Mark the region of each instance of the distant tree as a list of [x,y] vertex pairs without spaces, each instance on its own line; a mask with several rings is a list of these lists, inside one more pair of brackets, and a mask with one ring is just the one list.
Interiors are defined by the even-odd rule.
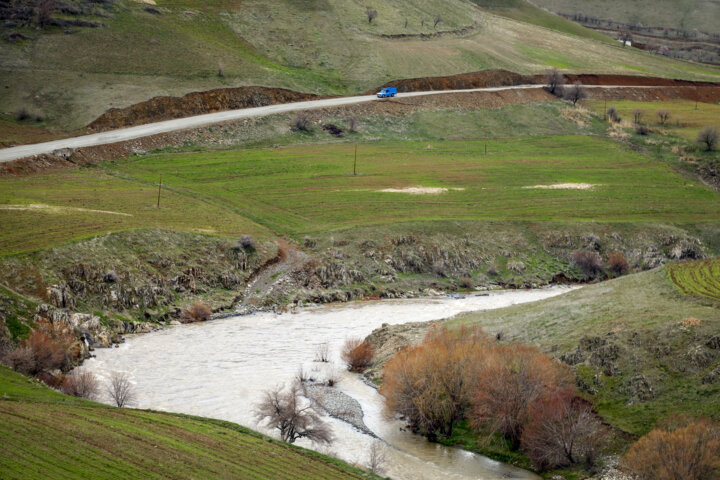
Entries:
[[633,39],[632,35],[629,31],[625,30],[620,33],[620,39],[623,43],[623,47],[627,46],[627,45],[632,43]]
[[96,377],[92,372],[76,369],[70,374],[65,376],[61,384],[60,388],[63,393],[73,396],[92,400],[96,398],[100,391],[100,385]]
[[563,87],[565,83],[565,78],[560,71],[556,68],[553,68],[546,70],[545,75],[546,90],[550,93],[556,96],[562,96],[563,92]]
[[126,373],[115,372],[111,375],[107,390],[108,394],[118,408],[132,405],[135,401],[136,397],[134,388]]
[[611,122],[618,123],[622,120],[617,109],[613,106],[612,105],[609,109],[608,107],[607,114],[608,118]]
[[436,30],[438,25],[438,24],[442,22],[443,21],[441,17],[440,16],[436,16],[434,19],[434,23],[433,25]]
[[707,480],[720,478],[720,426],[706,420],[697,420],[684,427],[668,430],[656,428],[632,445],[622,461],[623,467],[635,475],[638,480]]
[[584,88],[581,83],[577,82],[569,88],[567,88],[564,94],[564,98],[570,101],[576,106],[577,102],[586,98],[587,98],[587,94]]
[[368,462],[367,466],[369,471],[374,474],[378,475],[382,474],[383,470],[384,470],[383,466],[385,462],[385,455],[383,445],[378,441],[373,441],[373,442],[369,450],[369,455]]
[[717,147],[720,136],[717,129],[711,126],[707,126],[700,131],[697,138],[697,142],[705,145],[706,151],[712,151]]
[[372,23],[373,20],[377,18],[378,14],[377,10],[376,10],[369,6],[367,6],[365,12],[369,23]]
[[640,124],[644,115],[644,111],[643,111],[639,109],[634,109],[636,110],[633,110],[634,123],[636,124]]
[[665,125],[671,117],[671,113],[669,111],[665,110],[660,110],[656,112],[657,116],[661,125]]
[[357,132],[358,125],[358,121],[357,117],[353,116],[348,119],[348,131],[352,133]]
[[279,430],[282,441],[293,443],[300,438],[306,438],[314,442],[327,444],[331,443],[333,438],[330,426],[324,423],[310,403],[303,404],[300,392],[300,386],[294,382],[288,389],[283,386],[265,392],[264,397],[256,406],[255,413],[258,422],[265,422],[268,427]]

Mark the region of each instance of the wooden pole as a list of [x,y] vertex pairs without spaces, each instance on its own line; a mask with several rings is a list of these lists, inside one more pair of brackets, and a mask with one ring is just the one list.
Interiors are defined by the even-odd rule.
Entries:
[[160,182],[158,187],[158,191],[157,206],[159,209],[160,205],[161,192],[162,184],[162,177],[160,177]]
[[485,141],[484,146],[484,152],[486,156],[487,154],[487,141]]
[[605,98],[604,103],[604,121],[608,120],[607,119],[607,101]]
[[354,162],[353,171],[353,175],[355,176],[357,175],[356,171],[357,157],[357,144],[355,144]]

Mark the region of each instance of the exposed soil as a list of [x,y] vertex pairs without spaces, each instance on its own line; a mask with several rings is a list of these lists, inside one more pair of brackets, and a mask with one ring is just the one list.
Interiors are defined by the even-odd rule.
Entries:
[[458,29],[442,31],[438,31],[431,33],[403,34],[384,34],[378,35],[382,38],[394,40],[411,39],[430,39],[439,38],[447,36],[461,36],[475,31],[478,27],[478,22]]
[[375,89],[369,90],[364,94],[372,94],[384,87],[396,87],[399,92],[428,91],[495,87],[539,83],[535,77],[522,75],[505,70],[486,70],[484,71],[439,77],[426,77],[396,80],[387,83]]

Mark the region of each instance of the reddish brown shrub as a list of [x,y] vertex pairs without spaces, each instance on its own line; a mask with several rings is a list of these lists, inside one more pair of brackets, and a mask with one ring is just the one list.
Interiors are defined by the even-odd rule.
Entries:
[[521,441],[523,450],[532,461],[536,469],[543,470],[571,465],[583,460],[589,464],[593,464],[598,451],[607,439],[601,423],[593,412],[591,404],[576,396],[575,388],[567,387],[546,392],[529,408],[530,420],[523,431]]
[[602,258],[595,252],[584,250],[580,250],[572,253],[572,260],[587,276],[593,276],[602,271]]
[[372,345],[360,338],[351,338],[346,341],[341,354],[350,371],[358,372],[362,371],[371,365],[374,353]]
[[460,280],[460,286],[463,288],[468,289],[472,289],[474,288],[474,284],[471,278],[467,277],[462,277]]
[[472,330],[465,329],[451,330],[441,328],[431,331],[421,345],[407,348],[401,351],[386,364],[383,373],[383,385],[381,389],[389,409],[402,415],[408,420],[412,427],[430,438],[434,438],[439,435],[450,436],[455,422],[464,417],[473,389],[472,381],[477,375],[477,368],[482,365],[485,352],[491,343],[479,327]]
[[27,374],[33,374],[37,371],[36,368],[35,357],[32,350],[26,347],[18,346],[18,347],[7,352],[2,359],[2,363],[8,367],[20,373]]
[[22,344],[31,350],[33,354],[35,363],[35,373],[64,368],[66,361],[66,350],[69,345],[61,343],[48,334],[43,331],[36,330],[31,332],[29,336]]
[[611,252],[609,256],[608,265],[610,270],[617,275],[621,275],[626,274],[629,270],[629,265],[623,253],[621,252]]
[[655,429],[636,442],[628,451],[623,460],[622,465],[640,480],[707,480],[720,478],[720,427],[706,420],[699,420],[672,431]]
[[81,398],[89,399],[91,400],[96,398],[100,390],[100,386],[98,381],[92,372],[78,370],[64,377],[59,389],[65,394]]
[[205,321],[209,320],[212,313],[210,307],[205,304],[200,302],[196,302],[190,307],[183,311],[179,320],[183,323],[191,323]]
[[520,439],[524,428],[530,420],[530,407],[547,391],[573,386],[573,376],[568,367],[543,354],[535,347],[513,344],[495,346],[489,354],[485,356],[484,363],[474,385],[475,389],[471,402],[472,406],[470,420],[474,428],[487,433],[500,432],[510,443],[512,448],[517,449],[520,445]]

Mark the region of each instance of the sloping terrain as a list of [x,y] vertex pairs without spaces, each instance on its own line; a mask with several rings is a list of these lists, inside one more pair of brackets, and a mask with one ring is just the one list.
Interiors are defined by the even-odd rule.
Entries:
[[[289,0],[271,2],[226,0],[211,3],[198,1],[159,0],[156,7],[124,0],[111,7],[111,15],[86,17],[105,26],[96,28],[72,28],[69,34],[56,27],[37,28],[2,27],[4,32],[19,30],[29,38],[0,49],[0,98],[6,117],[25,108],[36,125],[73,130],[85,125],[111,107],[125,107],[161,95],[183,95],[189,92],[247,85],[275,86],[316,94],[348,93],[362,91],[394,79],[455,74],[500,67],[526,74],[539,73],[550,65],[578,71],[644,73],[659,76],[711,80],[719,78],[718,69],[679,62],[618,46],[585,29],[568,30],[571,23],[562,20],[560,26],[543,21],[533,23],[540,11],[525,8],[523,22],[503,16],[465,0],[411,2],[407,0],[393,0],[374,6],[379,15],[370,24],[365,13],[366,2],[347,0],[335,2],[312,2]],[[430,37],[439,31],[463,31]],[[386,35],[412,35],[395,40]]]
[[113,408],[60,394],[37,382],[0,366],[0,451],[0,469],[3,479],[93,478],[100,479],[200,478],[215,479],[305,479],[309,478],[342,479],[377,478],[338,460],[307,450],[276,441],[233,423],[197,417],[149,411]]

